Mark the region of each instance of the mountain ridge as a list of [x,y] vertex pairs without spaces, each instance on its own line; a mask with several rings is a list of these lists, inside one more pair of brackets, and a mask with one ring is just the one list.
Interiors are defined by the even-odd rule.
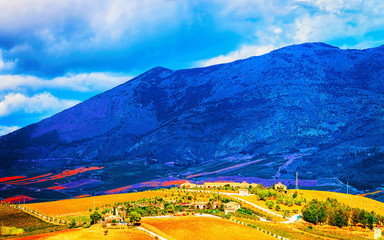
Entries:
[[[71,159],[70,164],[80,164],[89,163],[108,164],[113,161],[143,159],[148,168],[158,168],[164,171],[164,176],[175,174],[183,176],[190,168],[195,170],[213,161],[219,165],[232,163],[225,158],[241,155],[272,157],[297,152],[307,148],[317,148],[313,153],[287,165],[282,177],[291,178],[297,170],[304,179],[316,179],[319,175],[328,177],[335,176],[343,180],[347,180],[359,189],[372,189],[380,186],[379,174],[384,168],[381,164],[383,148],[381,136],[384,131],[383,117],[384,87],[384,48],[380,47],[361,50],[342,49],[323,43],[306,43],[282,48],[263,55],[207,67],[177,70],[158,67],[149,70],[131,80],[39,122],[28,126],[0,138],[0,169],[14,169],[29,161],[36,163],[35,168],[45,159]],[[362,168],[362,164],[373,156],[378,158],[369,161],[380,164],[373,169],[371,164]],[[268,170],[271,176],[276,174],[277,165]],[[57,165],[63,167],[69,165],[67,161]],[[251,173],[234,172],[246,176]]]

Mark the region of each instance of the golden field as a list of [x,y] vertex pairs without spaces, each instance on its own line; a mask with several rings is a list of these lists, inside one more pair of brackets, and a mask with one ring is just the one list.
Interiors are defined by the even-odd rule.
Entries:
[[271,240],[276,238],[248,226],[238,224],[228,220],[209,217],[200,217],[195,216],[191,217],[182,217],[147,219],[142,219],[142,226],[147,229],[171,240],[182,239],[189,240],[187,239],[214,240],[230,239],[239,240],[249,240],[253,239],[266,240]]
[[368,211],[374,211],[380,215],[384,215],[384,203],[368,198],[361,196],[341,193],[321,191],[307,190],[298,190],[299,195],[307,199],[307,203],[313,199],[316,199],[324,201],[328,198],[335,198],[338,202],[343,203],[351,207],[356,208],[365,209]]
[[[356,208],[365,209],[368,211],[374,211],[380,215],[384,215],[384,203],[371,199],[362,196],[356,195],[333,192],[322,191],[308,190],[298,190],[298,196],[306,199],[307,203],[313,199],[317,199],[325,202],[329,198],[335,198],[338,202],[343,203],[351,207]],[[293,210],[297,210],[300,214],[302,207],[306,204],[304,203],[300,206],[295,204],[290,207],[280,204],[281,210],[277,211],[273,208],[274,209],[269,209],[266,204],[266,201],[258,200],[258,198],[255,194],[251,196],[235,196],[248,201],[279,214],[282,215],[284,210],[290,210],[290,215],[294,215]],[[292,194],[297,190],[290,190],[287,192]]]
[[140,230],[134,229],[117,229],[109,230],[107,235],[104,235],[104,231],[101,227],[96,225],[88,229],[74,229],[38,235],[22,238],[14,239],[17,240],[73,240],[78,239],[107,240],[111,239],[122,240],[130,239],[135,240],[151,240],[156,239],[145,232]]
[[[249,196],[235,196],[237,197],[253,203],[259,206],[269,210],[278,214],[283,215],[284,210],[289,210],[290,212],[289,216],[296,214],[291,211],[296,210],[297,210],[299,214],[301,209],[304,205],[304,203],[300,206],[294,204],[293,206],[289,207],[283,204],[279,204],[281,208],[279,211],[276,211],[274,207],[271,209],[269,209],[266,203],[266,201],[260,200],[258,200],[258,196],[257,195],[253,195]],[[276,202],[275,200],[275,204],[276,206]],[[265,214],[269,215],[268,213]],[[243,202],[242,203],[243,205]]]
[[144,198],[164,197],[166,193],[161,191],[146,191],[144,192],[140,192],[120,194],[105,195],[99,196],[82,198],[78,199],[72,199],[49,202],[40,203],[26,204],[26,207],[29,209],[35,210],[45,215],[56,217],[71,216],[89,216],[89,209],[94,207],[94,202],[96,207],[100,207],[107,204],[111,204],[112,205],[116,202],[123,202],[127,201],[138,200]]

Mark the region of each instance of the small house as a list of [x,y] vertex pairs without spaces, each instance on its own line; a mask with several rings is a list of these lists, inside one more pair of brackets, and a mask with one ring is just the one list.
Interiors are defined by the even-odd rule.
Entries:
[[247,188],[251,185],[245,181],[244,181],[240,183],[240,187],[243,188]]
[[225,204],[225,207],[228,208],[232,208],[236,210],[237,210],[242,207],[241,206],[239,203],[235,202],[229,202]]
[[239,203],[235,202],[230,202],[226,204],[225,203],[225,208],[224,210],[226,215],[230,213],[235,213],[240,207],[241,209],[241,205]]
[[287,189],[287,187],[283,184],[280,182],[276,184],[275,183],[274,189],[277,190],[282,190],[286,191]]
[[244,196],[248,195],[249,193],[248,189],[239,189],[238,192],[239,195]]
[[183,183],[181,185],[180,183],[180,188],[195,188],[197,185],[188,181],[187,181]]
[[207,202],[197,202],[195,203],[194,204],[195,208],[198,209],[205,209],[207,205]]
[[225,215],[228,215],[230,213],[234,213],[237,211],[235,209],[231,208],[227,208],[223,211],[225,211]]

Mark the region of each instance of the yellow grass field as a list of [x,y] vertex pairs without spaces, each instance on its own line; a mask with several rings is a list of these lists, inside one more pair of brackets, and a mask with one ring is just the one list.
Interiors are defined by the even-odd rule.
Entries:
[[[363,209],[365,209],[368,211],[374,211],[380,215],[384,215],[384,203],[375,200],[360,196],[348,194],[332,192],[321,191],[307,190],[298,190],[299,194],[300,196],[304,196],[307,200],[307,202],[312,200],[313,199],[318,199],[324,201],[328,198],[334,198],[338,200],[338,202],[344,203],[345,204],[351,207]],[[304,195],[300,195],[301,193]]]
[[[294,204],[293,206],[289,207],[283,204],[279,204],[281,208],[280,211],[276,211],[274,207],[271,209],[269,209],[266,203],[266,201],[260,200],[257,199],[259,198],[255,195],[250,195],[252,196],[235,196],[237,197],[246,200],[255,204],[262,207],[279,214],[282,215],[284,210],[290,210],[291,213],[288,215],[290,216],[294,215],[293,210],[297,210],[299,213],[304,204],[304,203],[300,206]],[[276,206],[276,201],[275,204]]]
[[[384,215],[384,203],[371,199],[362,196],[349,194],[340,193],[323,191],[307,190],[298,190],[299,197],[304,197],[308,202],[313,199],[317,199],[322,201],[326,201],[328,197],[329,198],[334,198],[338,200],[338,202],[343,203],[351,207],[365,209],[368,211],[374,211],[380,215]],[[290,215],[294,215],[292,211],[297,209],[299,214],[302,208],[305,204],[304,203],[300,206],[294,204],[294,205],[290,207],[280,204],[281,210],[277,212],[274,208],[270,210],[279,214],[283,215],[283,210],[290,210]],[[236,196],[242,199],[246,200],[260,206],[268,209],[268,208],[265,201],[258,200],[257,196],[254,195],[250,196]],[[290,193],[292,193],[296,190],[289,190]]]
[[105,195],[93,197],[89,197],[77,199],[72,199],[49,202],[40,203],[26,204],[27,209],[32,209],[49,216],[59,217],[68,216],[89,216],[89,209],[93,207],[95,201],[95,206],[100,208],[102,205],[111,204],[111,205],[117,202],[122,202],[136,200],[144,198],[164,197],[166,193],[161,191],[147,191],[143,192],[140,192],[121,194]]
[[20,238],[14,240],[73,240],[78,239],[107,240],[111,239],[122,240],[128,239],[137,240],[151,240],[156,239],[145,232],[140,230],[134,229],[112,229],[108,230],[108,234],[104,236],[104,230],[99,226],[93,226],[88,229],[75,229],[38,235]]
[[256,239],[261,240],[271,240],[276,238],[266,234],[253,228],[235,223],[229,220],[207,217],[200,217],[194,216],[192,217],[180,217],[156,219],[142,219],[142,225],[143,227],[160,235],[165,237],[170,240],[176,240],[180,239],[189,240],[187,239],[214,240],[230,239],[239,240],[252,240]]

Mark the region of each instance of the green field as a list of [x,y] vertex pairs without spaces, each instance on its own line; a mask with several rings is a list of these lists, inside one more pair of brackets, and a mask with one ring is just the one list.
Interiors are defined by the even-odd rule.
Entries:
[[[42,220],[26,213],[18,209],[3,205],[0,205],[0,226],[9,227],[14,227],[23,229],[25,232],[17,236],[26,236],[44,233],[66,229],[66,226],[59,226],[45,222]],[[0,236],[2,238],[13,237],[11,236]]]

